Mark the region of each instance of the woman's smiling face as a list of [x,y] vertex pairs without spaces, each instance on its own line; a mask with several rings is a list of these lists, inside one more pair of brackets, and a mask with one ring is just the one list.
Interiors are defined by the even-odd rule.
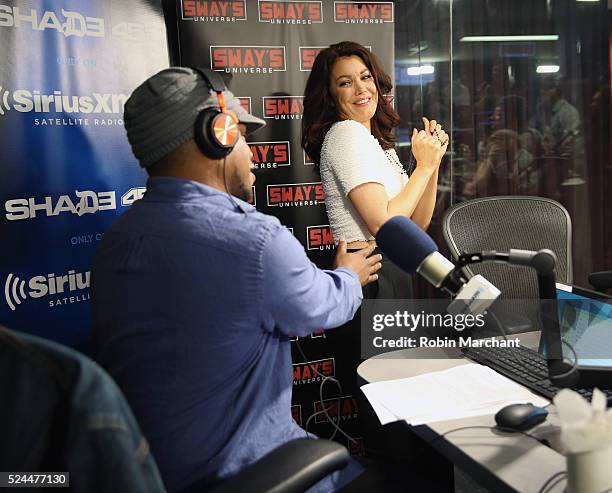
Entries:
[[378,94],[373,76],[368,68],[360,57],[353,55],[346,57],[339,57],[334,64],[331,72],[330,91],[336,102],[341,118],[354,120],[362,124],[371,131],[370,121],[376,112],[378,101]]

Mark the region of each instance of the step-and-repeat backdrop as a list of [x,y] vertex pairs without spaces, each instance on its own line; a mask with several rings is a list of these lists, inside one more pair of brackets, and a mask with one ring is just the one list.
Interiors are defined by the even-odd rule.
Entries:
[[143,194],[146,176],[133,157],[123,129],[123,105],[131,91],[147,77],[168,65],[166,33],[161,3],[142,0],[18,0],[0,0],[0,205],[2,209],[0,220],[0,325],[36,334],[84,349],[89,331],[89,287],[91,258],[105,230],[117,215]]
[[[387,73],[394,74],[394,7],[392,2],[296,1],[243,0],[222,1],[180,0],[176,4],[181,65],[207,67],[232,76],[230,87],[248,111],[266,120],[268,126],[248,138],[258,172],[255,187],[255,204],[258,210],[278,217],[301,242],[312,260],[322,267],[330,267],[336,251],[325,210],[324,195],[318,172],[300,146],[300,137],[304,87],[315,57],[322,48],[339,41],[352,40],[369,47],[382,61]],[[316,414],[325,405],[331,418],[357,440],[349,443],[339,432],[336,438],[348,445],[353,453],[360,454],[364,443],[359,437],[358,419],[359,411],[355,393],[355,370],[358,363],[345,348],[357,341],[361,334],[341,330],[315,333],[299,342],[308,360],[293,346],[294,405],[293,414],[296,421],[321,437],[331,436],[334,430],[323,413]],[[342,383],[342,395],[331,381],[325,384],[322,403],[319,394],[321,379],[319,375],[334,376]]]

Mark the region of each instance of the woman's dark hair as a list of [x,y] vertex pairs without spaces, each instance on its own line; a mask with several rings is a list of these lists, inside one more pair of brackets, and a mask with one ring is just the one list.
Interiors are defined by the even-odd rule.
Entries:
[[371,121],[371,133],[376,137],[383,149],[393,148],[395,138],[392,132],[395,127],[399,125],[400,118],[385,95],[389,94],[393,86],[390,76],[384,71],[378,58],[365,47],[355,42],[343,41],[322,50],[315,59],[310,75],[307,81],[304,96],[304,108],[302,122],[302,147],[318,168],[320,161],[320,154],[325,135],[331,126],[336,122],[342,120],[333,96],[330,90],[330,79],[332,70],[336,60],[340,57],[358,56],[368,68],[375,82],[378,94],[378,103],[376,111]]

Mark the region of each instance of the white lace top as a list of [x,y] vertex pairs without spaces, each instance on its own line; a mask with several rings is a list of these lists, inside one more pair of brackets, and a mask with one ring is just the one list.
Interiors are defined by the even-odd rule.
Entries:
[[375,182],[383,185],[389,199],[393,198],[401,191],[408,179],[394,149],[383,150],[375,137],[361,124],[352,120],[344,120],[334,124],[326,134],[321,151],[320,171],[325,195],[325,204],[335,241],[344,240],[348,242],[374,239],[366,225],[348,197],[349,192],[362,183]]

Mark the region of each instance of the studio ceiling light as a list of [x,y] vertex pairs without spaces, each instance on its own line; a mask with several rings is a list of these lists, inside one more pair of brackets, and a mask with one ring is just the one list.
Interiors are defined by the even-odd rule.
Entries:
[[415,76],[433,74],[435,70],[434,66],[430,65],[424,65],[420,66],[416,66],[407,68],[407,74],[411,76]]
[[559,72],[560,68],[558,65],[538,65],[536,69],[536,72],[542,74],[553,73],[555,73]]
[[560,36],[552,34],[554,35],[505,35],[477,36],[465,36],[460,39],[461,42],[500,42],[523,41],[557,41]]

